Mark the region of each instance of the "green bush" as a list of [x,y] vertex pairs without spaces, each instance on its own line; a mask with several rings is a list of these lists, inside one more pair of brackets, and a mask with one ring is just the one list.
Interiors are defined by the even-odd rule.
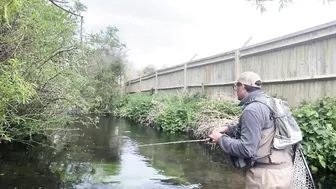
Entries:
[[128,118],[137,122],[148,125],[155,125],[164,131],[167,132],[177,133],[186,131],[190,125],[191,126],[194,123],[196,110],[199,105],[200,97],[192,95],[187,94],[183,95],[149,95],[138,93],[140,94],[135,94],[129,95],[125,98],[119,103],[119,107],[115,111],[115,115],[122,117]]
[[140,123],[144,123],[149,115],[149,114],[153,107],[152,98],[151,96],[138,93],[140,94],[137,94],[131,95],[124,99],[122,100],[124,101],[119,104],[119,109],[116,110],[116,114],[121,117],[124,117]]
[[306,157],[308,162],[311,166],[312,170],[315,172],[319,169],[326,169],[332,171],[336,171],[336,105],[336,98],[330,97],[326,97],[310,103],[304,102],[297,108],[293,112],[295,117],[297,121],[300,126],[303,133],[303,146]]
[[196,112],[200,98],[190,95],[183,95],[181,96],[170,96],[172,97],[166,99],[165,103],[165,107],[160,113],[157,117],[156,121],[157,121],[158,126],[160,126],[164,131],[173,133],[178,132],[178,133],[186,131],[190,127],[191,127],[194,122]]

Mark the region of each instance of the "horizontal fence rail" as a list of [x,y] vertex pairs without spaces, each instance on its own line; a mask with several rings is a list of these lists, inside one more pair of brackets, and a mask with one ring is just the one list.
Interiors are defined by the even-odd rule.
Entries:
[[131,80],[126,83],[125,89],[127,93],[145,92],[164,93],[173,93],[183,91],[200,92],[213,97],[232,98],[236,98],[232,86],[240,74],[245,71],[255,71],[260,75],[263,81],[263,90],[271,95],[276,95],[284,98],[294,105],[304,100],[313,100],[325,96],[331,96],[336,95],[336,53],[336,21],[328,23],[274,39],[242,48],[208,57],[188,62],[171,67],[159,70],[152,74],[139,78]]

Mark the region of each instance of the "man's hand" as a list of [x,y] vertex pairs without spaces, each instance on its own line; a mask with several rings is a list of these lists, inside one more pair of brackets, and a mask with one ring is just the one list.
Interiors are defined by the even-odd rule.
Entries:
[[222,134],[227,132],[229,128],[226,126],[222,127],[220,127],[213,130],[213,134],[215,132],[223,133]]
[[210,139],[211,137],[211,142],[216,143],[217,143],[222,135],[220,132],[214,132],[216,131],[212,132],[211,136],[210,134],[209,137]]

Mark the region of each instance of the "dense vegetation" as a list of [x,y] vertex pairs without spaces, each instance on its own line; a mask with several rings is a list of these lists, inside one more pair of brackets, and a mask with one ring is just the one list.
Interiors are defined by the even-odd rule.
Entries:
[[119,105],[115,110],[115,114],[120,117],[128,118],[136,122],[160,129],[166,132],[176,133],[193,132],[200,126],[199,123],[205,119],[209,119],[212,117],[216,119],[232,119],[239,114],[240,110],[234,101],[227,101],[211,100],[205,97],[193,94],[171,95],[147,95],[139,93],[140,94],[129,95],[123,98]]
[[[192,136],[198,138],[206,137],[213,128],[227,124],[229,125],[237,122],[237,117],[241,110],[235,101],[218,100],[190,94],[174,95],[158,95],[132,94],[122,100],[115,112],[116,115],[134,120],[134,121],[152,126],[167,132],[192,133]],[[336,108],[334,105],[336,102],[336,98],[327,97],[311,102],[304,102],[297,107],[293,108],[294,115],[301,127],[304,136],[303,145],[307,160],[314,172],[319,169],[336,172]]]
[[75,16],[86,10],[86,6],[77,1],[70,1],[66,3],[57,0],[58,4],[73,13],[68,13],[46,0],[1,0],[0,5],[0,94],[0,142],[10,142],[17,141],[32,144],[36,135],[50,136],[56,132],[65,132],[73,122],[80,121],[86,124],[95,123],[89,113],[99,114],[111,111],[120,95],[120,86],[125,73],[125,45],[118,40],[117,28],[109,27],[105,30],[98,33],[88,34],[81,31],[81,17]]
[[336,107],[335,105],[336,101],[336,97],[325,97],[312,102],[304,102],[297,108],[293,112],[301,128],[304,135],[304,141],[303,145],[307,160],[312,166],[313,171],[317,171],[318,168],[327,170],[336,171]]

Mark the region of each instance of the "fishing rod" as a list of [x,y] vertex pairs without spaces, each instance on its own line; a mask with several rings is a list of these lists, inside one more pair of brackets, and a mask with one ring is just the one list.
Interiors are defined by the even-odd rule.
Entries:
[[177,141],[171,142],[155,143],[149,144],[137,145],[137,147],[142,147],[153,146],[162,145],[173,144],[186,143],[201,142],[209,142],[212,140],[209,138],[205,139],[191,140]]

